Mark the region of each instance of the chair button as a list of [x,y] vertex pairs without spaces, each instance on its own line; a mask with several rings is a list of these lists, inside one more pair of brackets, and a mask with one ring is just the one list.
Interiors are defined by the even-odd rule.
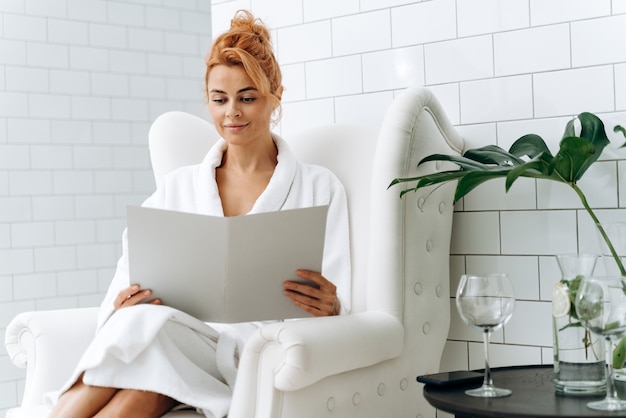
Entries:
[[422,293],[422,287],[421,283],[416,283],[414,286],[414,291],[416,295],[421,295]]
[[400,384],[400,388],[403,392],[404,391],[408,388],[408,380],[405,378],[401,380]]
[[437,285],[435,289],[435,292],[437,297],[441,297],[443,291],[441,285]]
[[446,207],[446,203],[444,202],[440,202],[439,205],[439,210],[440,214],[443,214],[445,211]]
[[359,392],[355,393],[352,399],[353,403],[354,407],[355,406],[359,405],[361,401],[361,396]]
[[328,411],[333,411],[335,408],[336,403],[334,397],[330,397],[327,401],[327,407]]
[[422,329],[424,334],[428,334],[430,332],[431,328],[430,324],[427,322],[423,325]]
[[425,202],[425,198],[421,196],[420,196],[417,201],[417,206],[420,210],[423,209],[424,204]]
[[386,388],[385,384],[383,383],[381,383],[378,385],[377,392],[379,396],[383,396],[385,394]]
[[431,240],[427,240],[426,244],[426,248],[427,252],[431,252],[433,248],[433,244]]

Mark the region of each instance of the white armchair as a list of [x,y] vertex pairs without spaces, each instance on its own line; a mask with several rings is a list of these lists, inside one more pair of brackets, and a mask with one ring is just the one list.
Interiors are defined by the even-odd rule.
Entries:
[[[353,264],[353,311],[351,315],[274,323],[259,330],[248,342],[242,357],[229,418],[396,417],[435,416],[434,410],[422,397],[421,386],[415,380],[416,376],[437,371],[449,328],[449,252],[453,206],[453,184],[438,188],[425,200],[426,192],[408,193],[404,199],[399,198],[400,187],[386,188],[392,179],[442,168],[429,163],[417,169],[417,164],[424,156],[434,153],[461,153],[463,143],[429,90],[417,87],[404,90],[391,104],[379,133],[370,128],[351,126],[326,126],[286,139],[300,160],[328,166],[344,183],[348,196]],[[66,378],[95,331],[96,308],[45,312],[29,312],[18,315],[7,328],[5,344],[15,365],[28,368],[23,405],[10,411],[7,418],[47,416],[41,402],[43,392],[57,388]],[[175,166],[194,163],[201,159],[215,134],[211,125],[196,117],[179,112],[170,112],[157,119],[150,132],[150,149],[156,178]],[[170,418],[194,415],[191,411],[166,414]],[[191,149],[183,159],[178,156]]]

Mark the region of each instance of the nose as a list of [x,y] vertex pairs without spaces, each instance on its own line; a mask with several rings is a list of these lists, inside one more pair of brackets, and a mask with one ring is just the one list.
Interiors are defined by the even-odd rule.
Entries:
[[235,101],[231,101],[226,113],[226,116],[232,118],[236,118],[241,116],[241,112],[239,108],[238,103]]

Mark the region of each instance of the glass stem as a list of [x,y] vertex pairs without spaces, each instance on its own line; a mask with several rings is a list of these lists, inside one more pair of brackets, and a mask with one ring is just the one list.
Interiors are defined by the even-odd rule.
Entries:
[[492,386],[493,384],[491,377],[489,361],[489,347],[491,331],[490,328],[485,328],[483,334],[484,352],[485,364],[485,368],[483,386]]
[[612,364],[613,360],[613,351],[612,342],[610,338],[605,338],[606,364],[606,400],[613,400],[617,399],[617,394],[614,382],[613,375],[613,368]]

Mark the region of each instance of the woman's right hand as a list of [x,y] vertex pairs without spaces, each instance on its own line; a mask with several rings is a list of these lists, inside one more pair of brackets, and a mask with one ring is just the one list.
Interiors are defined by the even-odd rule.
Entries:
[[[120,291],[113,304],[115,310],[135,305],[144,301],[152,296],[152,291],[148,289],[145,290],[141,290],[139,285],[131,285],[131,286]],[[149,301],[147,303],[160,305],[161,303],[160,299],[156,298]]]

